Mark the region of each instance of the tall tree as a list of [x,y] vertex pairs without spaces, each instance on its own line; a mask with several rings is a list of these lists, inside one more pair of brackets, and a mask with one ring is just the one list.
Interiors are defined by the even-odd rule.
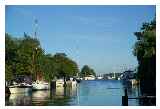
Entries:
[[15,69],[16,60],[17,56],[18,45],[18,41],[17,39],[13,39],[7,32],[5,35],[5,73],[6,71],[5,75],[5,79],[7,80],[11,80],[13,79],[15,74],[16,74]]
[[20,41],[18,52],[17,50],[18,57],[17,59],[18,61],[16,65],[17,69],[17,74],[22,75],[24,74],[31,75],[34,77],[35,77],[35,73],[39,72],[37,71],[38,63],[37,64],[39,55],[43,54],[42,53],[42,49],[40,47],[40,43],[37,39],[33,38],[32,38],[29,36],[25,34],[24,35],[24,39],[23,37]]
[[14,38],[13,38],[8,34],[6,32],[6,75],[11,75],[13,74],[14,76],[19,75],[34,75],[36,71],[35,70],[35,66],[38,66],[35,58],[42,54],[42,49],[40,47],[40,42],[36,39],[32,38],[29,36],[25,34],[24,33],[24,37],[20,39]]
[[156,21],[155,19],[149,23],[144,23],[142,26],[141,31],[137,32],[134,33],[137,38],[137,42],[135,44],[133,53],[137,58],[139,66],[138,67],[138,78],[139,78],[141,82],[140,83],[142,91],[142,93],[147,94],[145,93],[155,95],[156,87]]

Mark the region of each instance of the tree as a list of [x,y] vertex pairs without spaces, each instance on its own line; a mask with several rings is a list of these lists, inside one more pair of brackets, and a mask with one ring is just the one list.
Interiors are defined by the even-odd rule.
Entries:
[[[14,77],[18,75],[32,75],[32,76],[36,73],[35,68],[35,66],[38,66],[36,62],[32,62],[36,59],[32,59],[35,58],[42,54],[42,49],[40,47],[40,42],[36,39],[29,36],[25,34],[24,33],[24,37],[20,39],[14,38],[13,38],[8,34],[6,33],[6,65],[6,75],[13,75]],[[38,50],[35,50],[36,49]]]
[[17,74],[20,75],[33,75],[31,76],[35,79],[36,77],[35,76],[38,71],[39,67],[38,69],[38,58],[41,54],[42,56],[43,51],[42,53],[42,48],[40,48],[40,41],[39,43],[38,39],[34,38],[32,38],[29,36],[25,34],[24,33],[24,38],[22,38],[19,42],[19,49],[17,51],[17,56],[18,54],[17,61],[17,65],[16,63]]
[[94,75],[95,77],[96,74],[93,69],[91,69],[88,65],[84,65],[81,70],[80,75],[82,77],[89,76],[90,75]]
[[44,75],[45,80],[50,81],[54,79],[55,79],[56,75],[57,75],[56,72],[56,67],[55,69],[56,65],[54,59],[54,58],[51,54],[48,54],[44,55],[42,58],[41,56],[40,62],[40,66],[43,77]]
[[79,71],[78,69],[78,65],[76,64],[77,63],[67,57],[67,55],[63,53],[57,53],[54,55],[54,59],[56,68],[57,76],[60,77],[65,77],[63,78],[67,77],[76,76]]
[[5,66],[5,79],[8,81],[13,79],[14,77],[14,76],[12,72],[12,66],[7,64]]
[[23,38],[14,38],[10,36],[10,35],[6,33],[6,67],[5,65],[6,70],[5,74],[6,78],[6,80],[11,80],[20,75],[24,75],[32,76],[32,79],[35,80],[40,79],[44,79],[48,81],[50,81],[54,79],[56,77],[62,78],[63,76],[64,78],[69,77],[76,76],[79,71],[77,63],[71,59],[67,57],[68,56],[64,53],[57,53],[54,55],[49,54],[45,54],[43,49],[41,48],[39,40],[31,37],[26,34],[25,33]]
[[133,54],[137,57],[138,63],[138,78],[139,78],[141,82],[140,83],[143,94],[144,93],[155,95],[156,83],[156,21],[155,19],[149,23],[144,23],[142,26],[141,31],[137,32],[134,33],[137,38],[137,42],[135,44]]
[[10,35],[6,33],[5,36],[5,79],[8,81],[13,79],[16,72],[15,71],[15,66],[17,55],[16,53],[18,48],[18,44],[17,41],[18,43],[17,39],[13,39]]

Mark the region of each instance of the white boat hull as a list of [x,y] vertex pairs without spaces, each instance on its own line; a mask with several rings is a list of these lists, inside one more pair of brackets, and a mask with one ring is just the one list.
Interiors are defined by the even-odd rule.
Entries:
[[103,79],[103,77],[97,77],[97,79]]
[[56,87],[63,87],[64,85],[64,81],[56,81]]
[[32,84],[32,89],[35,90],[48,90],[49,88],[49,84],[39,83],[34,83],[36,84]]
[[95,80],[95,78],[93,77],[85,77],[84,80]]
[[31,91],[33,89],[30,87],[23,88],[15,87],[9,87],[10,92],[11,94],[22,93],[27,93]]

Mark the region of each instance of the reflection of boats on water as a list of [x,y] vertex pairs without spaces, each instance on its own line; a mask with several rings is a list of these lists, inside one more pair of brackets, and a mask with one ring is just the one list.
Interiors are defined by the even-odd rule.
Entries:
[[64,89],[66,89],[62,86],[63,87],[56,87],[55,94],[57,96],[64,96]]
[[31,105],[32,103],[32,99],[30,95],[29,97],[29,93],[24,93],[22,94],[10,94],[9,99],[9,104],[14,105],[12,106],[23,105]]
[[32,98],[35,98],[44,99],[49,97],[49,91],[45,91],[41,90],[39,91],[34,91],[32,94]]
[[44,105],[49,98],[50,97],[49,92],[48,90],[37,90],[39,91],[34,91],[32,94],[32,104],[35,105],[39,106]]
[[75,85],[75,87],[71,86],[73,87],[66,86],[68,87],[56,87],[55,91],[55,95],[58,96],[76,96],[76,92],[77,88]]
[[[21,83],[18,84],[13,86],[14,90],[16,85],[18,88],[17,90],[21,92],[26,91],[27,90],[19,90],[21,89],[17,86],[20,86],[26,89],[29,88],[31,91],[31,93],[19,93],[19,92],[15,94],[9,94],[11,95],[6,98],[7,99],[8,99],[6,103],[8,105],[22,105],[26,106],[31,105],[35,105],[39,106],[41,105],[45,105],[49,103],[57,103],[60,101],[63,101],[65,98],[65,100],[69,100],[70,97],[72,97],[76,96],[76,92],[77,84],[76,80],[73,79],[66,81],[66,86],[62,85],[63,84],[62,82],[64,81],[58,81],[60,82],[60,86],[59,84],[58,87],[53,88],[53,90],[42,90],[32,91],[32,87],[33,83],[32,85],[26,84],[20,85]],[[12,88],[11,86],[10,88]],[[28,90],[27,92],[29,92]],[[48,101],[49,99],[49,102]]]
[[70,95],[68,96],[73,95],[70,93],[72,93],[75,88],[76,90],[77,85],[77,81],[75,79],[71,78],[69,79],[71,80],[66,81],[66,85],[65,87],[65,83],[63,79],[59,79],[56,81],[55,82],[55,95],[59,96],[63,96]]
[[20,83],[18,84],[19,83],[9,86],[8,87],[11,94],[20,93],[27,93],[31,91],[32,91],[32,85],[30,85],[26,83]]

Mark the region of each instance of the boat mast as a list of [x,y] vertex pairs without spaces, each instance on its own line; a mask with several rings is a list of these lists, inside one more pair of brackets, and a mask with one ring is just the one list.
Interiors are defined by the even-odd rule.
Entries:
[[38,26],[38,20],[36,18],[34,21],[34,38],[37,38],[37,34]]
[[[36,61],[37,58],[36,57],[38,48],[36,47],[33,52],[34,52],[33,56],[34,54],[33,59],[34,64],[33,62],[34,65],[35,77],[36,81],[37,79],[37,74]],[[36,19],[34,19],[34,33],[33,38],[36,39],[37,39],[37,35],[38,25],[38,20]]]

